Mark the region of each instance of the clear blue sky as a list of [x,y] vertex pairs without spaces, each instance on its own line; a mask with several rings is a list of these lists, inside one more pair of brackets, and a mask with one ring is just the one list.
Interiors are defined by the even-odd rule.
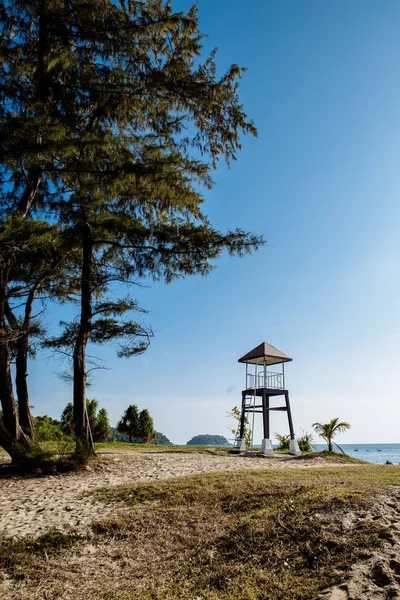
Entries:
[[[150,350],[142,357],[118,361],[111,349],[96,349],[96,355],[104,357],[110,370],[99,372],[88,395],[97,398],[108,410],[114,425],[129,402],[151,409],[156,428],[177,443],[185,443],[193,434],[210,433],[227,435],[231,422],[225,413],[240,400],[245,368],[236,361],[241,355],[266,340],[294,358],[286,370],[296,431],[309,430],[313,421],[326,421],[336,416],[351,423],[353,430],[337,439],[343,442],[399,442],[400,338],[399,300],[400,296],[399,226],[400,222],[400,3],[396,0],[250,0],[198,0],[201,28],[207,35],[206,48],[218,47],[218,63],[222,71],[233,61],[249,69],[241,84],[241,99],[249,116],[256,122],[259,139],[244,139],[242,152],[230,171],[222,164],[215,176],[216,188],[206,196],[206,210],[215,225],[222,229],[237,227],[265,235],[269,245],[245,259],[222,258],[209,278],[195,277],[166,286],[159,284],[135,294],[150,313],[147,319],[156,332]],[[56,364],[40,355],[29,371],[34,413],[57,417],[73,392],[55,377]],[[287,426],[282,414],[272,421],[272,430],[285,434]],[[49,314],[50,324],[63,316],[60,309]],[[174,7],[180,10],[190,3],[176,0]]]

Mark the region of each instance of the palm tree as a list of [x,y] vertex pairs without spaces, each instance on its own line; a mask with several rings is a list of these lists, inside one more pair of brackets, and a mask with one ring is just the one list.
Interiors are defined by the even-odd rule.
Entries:
[[312,426],[318,435],[319,435],[327,442],[328,446],[328,451],[333,452],[333,445],[332,441],[337,433],[343,433],[351,427],[347,422],[339,422],[339,418],[334,418],[328,423],[324,424],[316,422]]

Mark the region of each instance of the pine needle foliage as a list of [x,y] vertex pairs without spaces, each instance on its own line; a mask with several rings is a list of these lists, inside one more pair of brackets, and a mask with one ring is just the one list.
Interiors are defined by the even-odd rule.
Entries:
[[[128,288],[144,280],[170,281],[193,274],[207,275],[223,251],[239,256],[259,247],[264,240],[239,229],[223,233],[215,229],[202,211],[203,193],[213,188],[212,173],[221,158],[229,164],[236,159],[242,134],[256,135],[254,125],[247,117],[238,97],[238,84],[244,70],[234,63],[222,76],[217,75],[216,51],[202,59],[203,36],[199,30],[197,7],[175,13],[169,0],[89,0],[84,3],[74,0],[6,0],[0,6],[0,129],[1,225],[15,227],[31,218],[34,228],[44,221],[59,228],[77,254],[75,272],[68,275],[74,283],[79,279],[79,313],[74,323],[68,324],[57,343],[69,342],[71,348],[74,384],[74,416],[78,455],[86,456],[93,452],[85,400],[87,372],[86,359],[87,344],[119,341],[118,355],[129,356],[145,351],[152,331],[134,318],[137,309],[132,300],[108,298],[116,281]],[[4,300],[14,280],[13,267],[19,263],[18,242],[12,237],[7,241],[0,265],[0,395],[7,432],[0,430],[0,443],[21,438],[22,432],[14,406]],[[95,307],[108,304],[109,308],[100,316]]]

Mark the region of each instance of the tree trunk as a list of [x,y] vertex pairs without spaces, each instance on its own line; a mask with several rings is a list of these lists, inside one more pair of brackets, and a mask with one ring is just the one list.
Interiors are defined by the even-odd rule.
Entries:
[[[26,395],[17,412],[14,396],[11,369],[11,361],[9,345],[9,331],[6,324],[6,315],[9,310],[7,299],[7,294],[11,270],[15,259],[13,248],[5,252],[0,259],[0,401],[3,413],[3,425],[0,434],[0,443],[10,455],[13,462],[21,461],[25,452],[31,448],[31,441],[20,427],[26,425],[26,433],[32,433],[33,426],[28,397],[26,388]],[[32,196],[28,194],[27,202],[32,202]],[[23,369],[24,375],[27,370],[24,362]],[[28,344],[28,338],[26,333],[26,344]],[[27,350],[25,358],[27,361]]]
[[40,279],[29,292],[25,307],[24,326],[23,335],[19,342],[17,351],[16,364],[16,386],[18,402],[19,421],[21,426],[25,433],[34,439],[34,424],[30,408],[30,404],[27,379],[28,375],[29,330],[31,322],[33,303],[38,291],[43,283]]
[[0,424],[0,444],[11,457],[13,463],[20,462],[24,457],[31,446],[31,441],[24,433],[20,426],[14,398],[10,365],[10,361],[7,338],[4,335],[0,342],[0,397],[3,414],[3,420]]
[[[13,463],[22,462],[27,455],[27,451],[31,448],[31,441],[25,434],[20,425],[20,416],[17,411],[14,397],[10,361],[10,356],[8,342],[8,333],[5,326],[4,311],[4,302],[0,302],[0,398],[3,414],[3,423],[0,422],[0,444],[11,457]],[[28,399],[28,409],[30,415],[29,403]],[[2,290],[0,290],[0,299],[1,295]]]
[[84,460],[95,454],[86,404],[86,387],[87,383],[86,362],[86,352],[87,344],[90,336],[92,321],[92,293],[93,245],[90,226],[86,223],[82,226],[82,257],[83,261],[82,265],[81,286],[81,309],[80,324],[73,355],[73,374],[74,378],[73,387],[74,421],[76,441],[76,449],[75,453],[80,460]]
[[2,335],[0,342],[0,397],[3,413],[3,422],[10,435],[17,441],[19,432],[18,419],[13,392],[9,353],[8,342],[6,338],[6,334]]
[[12,461],[15,462],[17,458],[15,447],[16,442],[15,437],[11,434],[9,432],[0,420],[0,444],[8,454],[12,457]]
[[18,411],[19,423],[25,434],[33,439],[34,437],[34,425],[30,407],[27,378],[28,374],[29,329],[31,322],[31,317],[33,302],[41,283],[37,283],[30,291],[25,306],[25,313],[23,326],[21,327],[8,302],[5,305],[5,312],[10,326],[18,337],[16,344],[16,374],[15,379],[18,402]]
[[34,437],[34,424],[30,408],[30,404],[27,379],[28,375],[28,341],[27,336],[25,336],[18,348],[16,359],[16,375],[15,379],[18,402],[18,406],[19,422],[25,434],[33,439]]
[[19,440],[21,431],[19,426],[13,391],[11,371],[11,365],[8,339],[9,333],[6,326],[5,313],[6,295],[12,258],[12,254],[9,251],[0,261],[0,398],[3,414],[3,421],[0,432],[0,443],[11,456],[13,461],[18,459],[17,454],[16,444]]
[[[16,409],[12,383],[10,354],[5,317],[5,307],[12,266],[15,260],[14,249],[11,244],[1,249],[0,264],[0,401],[3,412],[3,423],[0,423],[0,443],[10,455],[13,462],[19,461],[23,456],[25,448],[30,446],[30,442],[21,429],[19,422],[19,416]],[[16,215],[23,217],[27,217],[41,182],[41,174],[39,170],[35,169],[25,177],[28,182],[16,208]],[[41,35],[42,39],[47,39],[47,36]],[[44,102],[48,96],[43,95]]]

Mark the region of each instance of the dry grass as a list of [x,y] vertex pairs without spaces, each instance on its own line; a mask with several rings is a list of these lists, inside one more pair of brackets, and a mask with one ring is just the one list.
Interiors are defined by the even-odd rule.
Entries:
[[[160,453],[194,453],[220,455],[223,456],[232,452],[232,447],[206,446],[182,446],[176,445],[166,446],[162,446],[150,444],[134,444],[127,442],[98,442],[94,444],[96,452],[100,454],[114,453],[147,453],[151,452]],[[38,446],[47,455],[65,455],[72,454],[75,446],[74,442],[70,441],[60,440],[61,441],[39,442]],[[355,458],[335,452],[321,451],[304,454],[296,460],[311,460],[320,457],[332,459],[328,462],[344,462],[361,463],[365,462]],[[284,452],[276,451],[276,457],[283,458],[288,453]],[[0,445],[0,456],[9,456]]]
[[54,532],[48,536],[22,543],[3,542],[0,553],[0,564],[3,574],[3,587],[10,584],[10,595],[2,598],[98,600],[264,600],[289,600],[313,598],[318,591],[339,581],[349,564],[366,557],[369,551],[391,537],[390,532],[377,521],[365,518],[375,494],[399,483],[400,468],[368,465],[335,468],[221,472],[184,477],[100,490],[95,494],[105,502],[132,507],[123,517],[93,524],[90,537],[60,535]]
[[226,455],[231,450],[230,446],[226,447],[214,446],[181,446],[177,445],[165,446],[151,444],[132,444],[128,442],[99,442],[101,443],[94,443],[96,451],[103,453],[108,451],[111,452],[154,452],[161,453],[208,453],[222,455]]
[[[134,444],[126,442],[99,442],[94,444],[96,452],[103,453],[151,452],[180,453],[208,453],[221,455],[225,455],[230,451],[230,447],[193,446],[182,446],[176,445],[168,446],[164,446],[149,444]],[[40,448],[47,454],[68,454],[73,452],[75,446],[73,441],[63,441],[41,442],[39,444]],[[5,450],[0,445],[0,456],[8,456]]]
[[373,463],[356,458],[346,454],[324,450],[324,451],[305,453],[300,456],[296,457],[295,460],[300,461],[304,461],[308,462],[321,458],[326,459],[329,463],[346,464],[360,464],[369,465]]

